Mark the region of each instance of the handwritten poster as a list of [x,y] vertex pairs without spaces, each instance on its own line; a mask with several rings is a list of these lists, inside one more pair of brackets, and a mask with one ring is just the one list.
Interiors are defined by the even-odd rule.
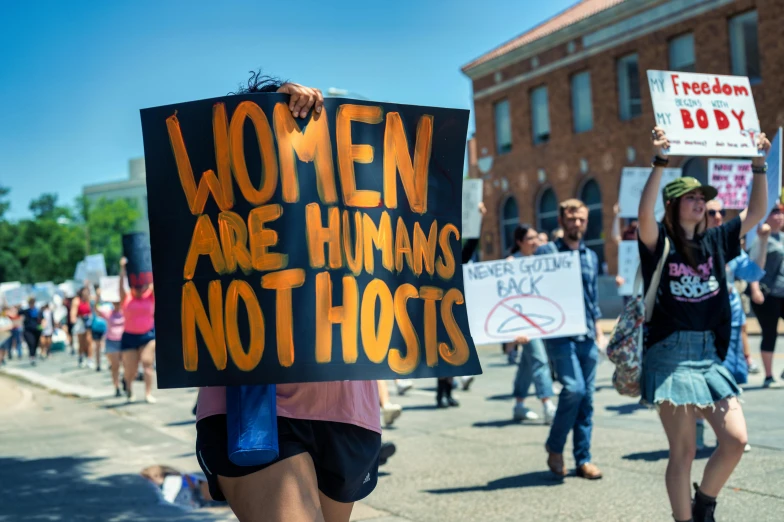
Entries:
[[120,302],[120,276],[104,276],[100,278],[99,286],[101,293],[101,301],[109,303],[116,303]]
[[[620,211],[619,216],[623,218],[634,218],[638,217],[638,210],[644,187],[650,175],[651,171],[651,167],[625,167],[622,171],[619,198]],[[677,168],[666,168],[663,173],[657,195],[661,195],[661,189],[669,182],[681,176],[681,169]],[[655,214],[657,220],[661,220],[664,214],[664,204],[662,198],[659,196],[656,201]]]
[[671,147],[669,153],[673,155],[686,155],[744,157],[758,155],[755,138],[760,132],[760,126],[749,81],[746,77],[649,70],[648,79],[655,116],[656,124],[664,129],[669,139]]
[[480,345],[514,340],[519,334],[532,338],[549,338],[582,335],[587,332],[585,316],[579,253],[568,252],[547,255],[522,257],[509,260],[475,263],[463,265],[463,272],[471,333],[475,343]]
[[287,105],[287,95],[253,93],[141,110],[147,176],[152,262],[155,277],[158,386],[162,388],[205,386],[472,375],[482,372],[469,331],[460,265],[462,176],[468,111],[328,98],[321,113],[294,119]]
[[[766,161],[768,165],[767,173],[768,191],[767,212],[761,222],[766,220],[770,211],[782,198],[782,166],[782,128],[780,127],[771,141],[771,148],[768,154]],[[746,244],[747,248],[751,248],[757,237],[757,225],[746,234]],[[751,192],[751,184],[747,190]]]
[[638,241],[634,240],[627,240],[620,243],[618,251],[618,273],[624,280],[624,284],[618,288],[618,295],[625,296],[629,296],[633,295],[633,287],[640,262],[639,253]]
[[479,210],[479,204],[483,199],[483,179],[463,179],[462,218],[462,237],[465,239],[474,239],[480,237],[482,220],[482,215]]
[[718,189],[718,197],[722,202],[725,209],[743,209],[747,207],[749,185],[752,176],[751,163],[747,160],[713,159],[708,160],[709,184]]

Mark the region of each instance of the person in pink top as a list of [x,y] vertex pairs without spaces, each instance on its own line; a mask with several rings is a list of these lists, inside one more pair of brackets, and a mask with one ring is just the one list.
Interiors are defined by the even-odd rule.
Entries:
[[155,300],[153,285],[148,284],[132,288],[130,294],[126,292],[125,285],[127,260],[124,256],[120,262],[120,292],[121,306],[125,321],[121,342],[121,349],[124,377],[128,402],[134,402],[133,385],[140,361],[143,367],[145,391],[145,402],[150,403],[156,403],[155,398],[151,395],[153,367],[155,355],[155,327],[154,322]]
[[[121,361],[121,350],[125,321],[121,302],[113,302],[111,311],[103,307],[96,307],[96,313],[100,315],[107,323],[106,341],[105,352],[109,361],[112,379],[113,384],[115,388],[115,397],[121,397],[120,382],[119,373]],[[123,381],[124,389],[127,385]]]
[[[197,431],[196,452],[199,463],[207,478],[211,496],[216,500],[226,500],[240,521],[301,521],[348,522],[354,503],[370,494],[377,484],[381,432],[378,389],[375,381],[341,381],[297,384],[281,384],[276,386],[278,442],[279,446],[278,458],[270,464],[255,466],[238,466],[229,460],[226,409],[226,389],[222,387],[200,388],[197,406]],[[290,109],[295,117],[305,117],[312,107],[318,114],[323,108],[323,97],[319,90],[279,81],[255,73],[238,94],[277,92],[290,94]]]

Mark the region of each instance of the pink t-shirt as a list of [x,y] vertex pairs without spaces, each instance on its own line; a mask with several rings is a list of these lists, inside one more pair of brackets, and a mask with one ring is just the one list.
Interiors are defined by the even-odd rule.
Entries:
[[106,310],[96,310],[107,322],[107,328],[106,339],[110,341],[121,341],[123,332],[124,332],[125,318],[121,310],[114,310],[110,312]]
[[145,334],[154,328],[155,297],[153,290],[148,290],[143,294],[141,298],[135,298],[131,293],[127,294],[122,306],[125,319],[125,326],[124,331],[133,334]]
[[[338,422],[352,424],[381,434],[379,399],[376,381],[336,381],[332,382],[286,384],[276,385],[276,395],[277,415],[288,418],[310,420]],[[197,421],[210,416],[226,413],[226,398],[225,387],[204,387],[199,390],[197,413]]]

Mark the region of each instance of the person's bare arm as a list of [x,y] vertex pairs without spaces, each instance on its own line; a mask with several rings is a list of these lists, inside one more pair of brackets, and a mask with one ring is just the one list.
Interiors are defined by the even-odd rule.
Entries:
[[[642,193],[638,213],[638,235],[640,239],[650,252],[654,252],[658,242],[659,230],[655,214],[655,210],[657,198],[660,197],[659,188],[663,172],[663,167],[653,167]],[[669,142],[663,130],[659,127],[655,127],[652,134],[654,151],[660,157],[664,159],[668,158],[666,151],[669,151]]]
[[614,216],[613,223],[612,234],[615,241],[617,245],[620,245],[622,239],[620,227],[620,218],[619,216],[620,212],[619,203],[616,203],[613,207]]
[[753,261],[761,268],[765,268],[768,245],[768,240],[771,233],[771,228],[767,223],[763,223],[758,230],[758,245],[756,255]]
[[[763,219],[768,211],[767,205],[768,195],[767,176],[764,174],[753,174],[751,193],[749,196],[749,206],[740,213],[741,225],[741,236],[745,235]],[[752,161],[753,167],[760,167],[765,165],[766,158],[771,146],[770,142],[763,132],[757,138],[757,148],[764,153],[759,156],[755,156]]]
[[78,313],[78,307],[81,301],[78,296],[72,299],[69,313],[70,317],[70,321],[73,325],[76,321]]
[[764,295],[761,290],[759,282],[749,282],[749,288],[751,301],[755,304],[759,305],[763,304],[765,299]]
[[125,284],[127,259],[126,257],[122,257],[120,261],[119,284],[119,292],[120,302],[124,304],[126,297]]

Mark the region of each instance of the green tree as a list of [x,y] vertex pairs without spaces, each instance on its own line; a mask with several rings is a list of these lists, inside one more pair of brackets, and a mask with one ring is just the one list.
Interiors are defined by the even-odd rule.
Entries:
[[86,224],[87,241],[90,254],[103,254],[107,265],[107,271],[111,274],[117,274],[119,270],[119,261],[122,256],[122,235],[129,232],[133,231],[136,222],[141,215],[133,201],[126,199],[107,200],[103,198],[94,203],[89,202],[85,197],[77,198],[77,213]]

